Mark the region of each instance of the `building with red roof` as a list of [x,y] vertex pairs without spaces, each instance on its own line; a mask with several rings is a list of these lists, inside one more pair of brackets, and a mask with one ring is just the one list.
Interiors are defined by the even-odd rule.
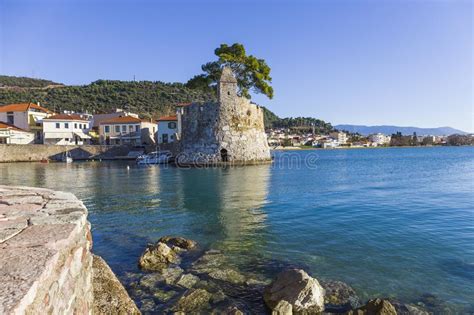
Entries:
[[42,121],[43,129],[43,144],[62,145],[77,145],[90,144],[91,136],[88,134],[91,127],[91,121],[85,116],[73,113],[65,113],[61,114],[56,114],[43,119]]
[[3,122],[0,122],[0,144],[30,144],[34,143],[35,138],[35,134],[26,130],[17,127],[11,124]]
[[159,144],[164,143],[171,143],[179,139],[178,117],[175,115],[171,116],[162,116],[157,120],[158,124],[158,130],[157,139]]
[[43,107],[38,104],[30,103],[14,103],[16,104],[11,104],[0,106],[0,121],[8,124],[13,125],[21,129],[35,133],[35,143],[42,143],[42,126],[41,124],[43,119],[54,114],[51,111]]

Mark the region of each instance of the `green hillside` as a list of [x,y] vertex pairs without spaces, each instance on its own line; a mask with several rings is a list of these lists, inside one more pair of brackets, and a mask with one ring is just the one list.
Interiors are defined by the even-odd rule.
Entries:
[[0,75],[0,88],[7,87],[33,88],[43,88],[52,85],[61,85],[61,84],[49,80],[29,78],[27,77],[20,77]]

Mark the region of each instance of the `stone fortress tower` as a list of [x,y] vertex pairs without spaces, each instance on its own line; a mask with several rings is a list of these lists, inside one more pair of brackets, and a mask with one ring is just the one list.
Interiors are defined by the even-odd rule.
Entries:
[[272,161],[264,128],[263,109],[252,103],[246,98],[237,96],[237,81],[229,67],[224,67],[218,85],[218,102],[200,103],[193,103],[178,109],[178,123],[181,129],[180,152],[177,157],[177,162],[181,164],[189,164],[200,165],[220,163],[241,164],[253,164]]

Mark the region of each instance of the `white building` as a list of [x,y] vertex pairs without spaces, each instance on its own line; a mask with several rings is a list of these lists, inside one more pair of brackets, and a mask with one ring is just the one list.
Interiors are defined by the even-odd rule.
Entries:
[[177,116],[162,116],[164,117],[160,117],[157,121],[158,125],[158,133],[157,137],[158,141],[159,144],[164,143],[171,143],[176,141],[177,139],[178,127],[178,121]]
[[373,134],[368,136],[369,141],[378,146],[384,145],[389,143],[391,139],[391,137],[389,136],[387,136],[381,133],[376,133],[378,134]]
[[343,145],[347,143],[347,134],[343,132],[332,132],[331,134],[330,132],[330,137],[337,141],[337,142],[339,145]]
[[34,143],[35,138],[35,134],[19,128],[11,124],[0,122],[0,144],[30,144]]
[[91,137],[87,134],[91,127],[91,122],[77,114],[59,114],[43,119],[43,140],[44,144],[65,145],[78,145],[89,144]]
[[42,143],[42,126],[41,124],[43,119],[53,114],[52,112],[47,109],[42,107],[38,104],[30,103],[20,103],[16,104],[12,104],[0,106],[0,121],[13,125],[20,129],[32,132],[35,134],[35,143]]
[[111,145],[155,145],[155,134],[157,131],[157,124],[153,122],[137,118],[133,116],[121,116],[102,121],[99,126],[100,144]]

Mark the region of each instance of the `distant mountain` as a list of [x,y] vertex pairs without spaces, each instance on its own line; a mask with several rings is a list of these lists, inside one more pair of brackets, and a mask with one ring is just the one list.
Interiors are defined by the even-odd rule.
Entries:
[[386,135],[390,135],[395,133],[400,132],[404,135],[412,135],[415,131],[417,135],[433,135],[437,136],[457,134],[468,134],[466,132],[456,129],[449,127],[428,128],[408,127],[393,126],[389,125],[374,126],[354,125],[343,124],[334,126],[337,130],[345,130],[352,133],[359,133],[363,135],[367,135],[377,133],[381,133]]

